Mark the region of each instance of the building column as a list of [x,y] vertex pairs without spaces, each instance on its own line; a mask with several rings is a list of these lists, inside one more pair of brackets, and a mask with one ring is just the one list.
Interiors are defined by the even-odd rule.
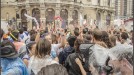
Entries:
[[105,26],[106,28],[106,18],[107,12],[105,10],[102,15],[103,15],[102,22],[102,27]]
[[[55,14],[56,18],[58,16],[60,16],[60,10],[61,12],[60,5],[61,4],[57,4],[55,10]],[[55,20],[54,22],[56,26],[54,27],[61,27],[62,22],[59,20]]]
[[68,11],[68,26],[73,19],[72,18],[73,7],[70,7]]
[[114,17],[115,19],[114,13],[111,13],[111,20],[110,25],[114,25]]
[[46,9],[44,4],[41,4],[40,7],[40,22],[43,28],[44,30],[46,25],[46,24],[45,11]]
[[60,5],[61,4],[57,4],[55,10],[55,16],[60,16],[60,10],[61,12]]
[[[27,26],[28,30],[31,30],[32,28],[32,19],[29,19],[27,22]],[[30,6],[28,5],[26,5],[27,14],[31,16],[32,16],[32,14],[30,10]]]
[[[78,12],[78,24],[81,25],[83,24],[83,20],[80,20],[82,19],[80,18],[84,19],[83,13],[83,9],[85,8],[80,7],[80,10]],[[81,18],[80,17],[81,14]]]

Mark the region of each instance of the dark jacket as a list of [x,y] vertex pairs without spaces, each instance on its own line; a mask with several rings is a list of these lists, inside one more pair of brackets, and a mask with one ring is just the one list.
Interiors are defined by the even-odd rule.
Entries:
[[59,62],[60,64],[64,64],[65,61],[68,55],[75,52],[75,51],[74,47],[68,46],[70,47],[66,47],[62,52],[60,52],[58,59],[59,57]]
[[73,53],[69,55],[66,60],[64,66],[65,66],[67,70],[69,75],[82,75],[79,67],[76,63],[75,60],[78,56],[76,54],[78,53]]

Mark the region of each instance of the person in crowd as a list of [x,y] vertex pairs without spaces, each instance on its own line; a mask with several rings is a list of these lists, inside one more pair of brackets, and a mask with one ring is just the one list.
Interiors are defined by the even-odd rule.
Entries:
[[[10,36],[11,36],[13,40],[13,44],[14,44],[16,49],[19,54],[19,57],[23,60],[26,65],[28,65],[27,62],[28,64],[28,59],[30,58],[26,58],[27,54],[26,45],[25,43],[19,41],[19,32],[17,30],[12,32],[11,31]],[[24,57],[25,55],[25,59]]]
[[79,35],[79,28],[76,27],[74,30],[74,34],[77,38]]
[[81,34],[84,38],[85,38],[88,32],[88,29],[86,28],[84,28]]
[[116,46],[116,36],[112,35],[109,37],[109,38],[112,45],[112,47]]
[[116,45],[120,45],[121,43],[121,38],[120,33],[118,33],[114,36],[116,36]]
[[34,55],[35,52],[36,42],[29,42],[26,46],[26,52],[22,59],[23,59],[23,61],[26,65],[27,67],[29,63],[29,61],[31,56]]
[[130,44],[130,42],[131,42],[129,38],[128,33],[124,32],[122,32],[121,35],[121,43],[124,44]]
[[42,68],[38,73],[38,75],[68,75],[68,73],[66,69],[66,68],[61,65],[57,64],[53,64],[51,65],[47,65],[47,66]]
[[34,42],[29,42],[26,46],[27,48],[27,52],[29,56],[30,57],[34,55],[35,53],[36,46],[36,42],[32,41]]
[[86,28],[83,29],[83,34],[86,34],[88,31],[88,29]]
[[52,44],[57,44],[58,43],[57,36],[54,34],[51,35],[52,40]]
[[20,32],[19,39],[20,41],[24,43],[28,43],[30,41],[30,37],[29,33],[25,30],[23,29],[19,29],[19,34]]
[[11,31],[9,27],[8,32],[9,33],[4,33],[2,39],[3,40],[11,40],[9,41],[13,42],[13,40],[10,36]]
[[0,52],[1,50],[1,66],[2,72],[1,70],[1,75],[29,75],[28,71],[25,64],[23,62],[18,56],[18,54],[13,43],[8,40],[6,40],[2,42],[1,45]]
[[112,48],[112,45],[109,39],[109,36],[107,32],[106,31],[102,31],[102,41],[106,44],[108,48]]
[[120,49],[116,49],[114,48],[110,50],[110,52],[114,57],[115,58],[111,57],[113,59],[111,60],[110,60],[108,64],[113,68],[112,73],[115,75],[133,75],[133,47],[131,46],[132,47],[127,47],[127,48],[123,46],[121,46]]
[[90,73],[85,71],[85,70],[80,59],[78,58],[76,58],[75,61],[79,67],[81,72],[81,75],[99,75],[97,70],[96,70],[92,64],[89,66],[89,69]]
[[75,52],[74,45],[74,41],[75,43],[76,37],[74,36],[70,36],[67,41],[68,41],[69,46],[66,47],[66,49],[65,47],[63,51],[61,51],[58,57],[59,58],[59,62],[60,64],[64,64],[66,59],[68,55]]
[[14,44],[17,51],[23,46],[26,44],[22,42],[20,42],[19,37],[19,31],[16,30],[12,32],[11,31],[10,35],[13,40],[13,44]]
[[36,37],[37,34],[32,34],[30,37],[30,42],[33,41],[35,41]]
[[82,75],[81,71],[79,67],[75,61],[76,58],[80,58],[83,63],[85,64],[85,60],[83,59],[85,59],[81,53],[79,49],[80,44],[84,43],[83,40],[79,39],[78,38],[75,42],[74,46],[75,48],[75,52],[68,55],[67,59],[65,60],[65,64],[64,65],[66,68],[69,74],[70,75]]
[[30,30],[29,32],[30,36],[37,33],[35,30]]
[[[52,58],[56,58],[59,53],[59,51],[58,50],[63,47],[65,46],[65,35],[61,35],[60,38],[61,36],[61,42],[57,44],[55,42],[57,41],[54,42],[55,41],[51,38],[55,38],[53,37],[49,34],[48,34],[44,37],[49,40],[52,46],[51,47],[51,53],[50,53]],[[56,36],[55,35],[55,37],[56,37]],[[55,39],[56,41],[56,38]],[[53,44],[52,42],[53,41]]]
[[28,68],[31,69],[32,72],[36,75],[37,75],[37,74],[41,69],[43,67],[47,67],[45,66],[50,65],[56,63],[58,64],[58,61],[53,60],[50,55],[51,49],[51,44],[49,40],[45,39],[40,39],[37,43],[35,51],[35,54],[30,58],[30,62],[29,63]]
[[87,63],[94,65],[92,66],[96,66],[95,67],[99,72],[99,74],[107,74],[107,73],[104,69],[105,66],[107,66],[106,61],[107,61],[109,56],[108,55],[108,48],[106,44],[102,41],[100,40],[103,40],[99,37],[102,37],[102,31],[96,29],[96,30],[93,31],[93,43],[96,43],[90,48],[91,50],[89,52],[89,62]]
[[85,39],[83,36],[84,40],[83,38],[84,42],[85,43],[91,43],[92,37],[91,35],[87,34],[86,33]]
[[3,41],[3,37],[4,33],[3,29],[0,29],[0,37],[1,41]]

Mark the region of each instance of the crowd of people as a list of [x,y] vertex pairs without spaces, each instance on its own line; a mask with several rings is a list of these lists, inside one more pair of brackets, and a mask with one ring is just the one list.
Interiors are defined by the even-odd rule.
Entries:
[[75,26],[71,25],[65,29],[59,28],[53,28],[53,29],[48,26],[44,29],[41,27],[38,29],[27,30],[26,28],[21,28],[16,30],[12,30],[11,28],[8,29],[8,33],[6,33],[1,29],[0,35],[1,39],[1,45],[0,49],[1,53],[1,75],[133,75],[133,60],[132,62],[133,56],[133,29],[132,31],[128,31],[122,28],[120,29],[116,29],[113,27],[111,27],[107,30],[102,30],[95,26],[94,27],[90,26]]

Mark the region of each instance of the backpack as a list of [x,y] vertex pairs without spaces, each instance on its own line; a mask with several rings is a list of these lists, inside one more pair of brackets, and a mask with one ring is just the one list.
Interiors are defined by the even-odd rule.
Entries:
[[[89,65],[90,61],[91,61],[93,60],[89,60],[89,56],[90,58],[93,52],[93,50],[91,48],[95,45],[93,44],[81,44],[80,47],[80,52],[82,52],[78,55],[79,57],[84,58],[85,58],[85,62],[84,62],[83,66],[86,72],[90,71],[89,70]],[[104,69],[107,73],[107,75],[110,74],[111,70],[112,72],[112,67],[110,66],[108,66],[108,62],[110,59],[109,57],[106,62],[106,66],[104,66]],[[82,57],[80,54],[81,54],[85,57]],[[81,59],[81,61],[82,61],[82,60]]]
[[[91,47],[93,47],[95,45],[92,43],[88,44],[81,44],[79,48],[80,48],[80,53],[81,54],[77,55],[81,61],[85,70],[88,72],[89,70],[89,61],[92,61],[90,60],[89,59],[89,58],[91,54],[89,54],[93,52],[92,51]],[[85,61],[82,60],[85,59]]]

